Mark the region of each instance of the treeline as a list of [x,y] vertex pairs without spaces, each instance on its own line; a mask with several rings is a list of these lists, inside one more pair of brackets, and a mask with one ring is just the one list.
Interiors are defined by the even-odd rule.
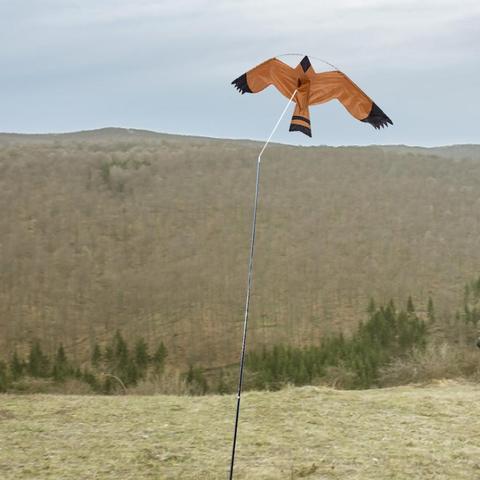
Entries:
[[59,346],[55,354],[51,356],[44,352],[38,339],[32,342],[27,356],[23,359],[15,350],[8,362],[0,361],[0,391],[22,390],[23,386],[28,385],[28,379],[44,379],[58,383],[62,383],[70,379],[75,379],[87,383],[94,393],[111,394],[135,385],[141,380],[149,376],[158,376],[162,375],[167,355],[167,349],[162,341],[151,353],[147,343],[143,338],[139,338],[130,348],[119,330],[109,343],[103,347],[96,343],[93,348],[90,360],[86,365],[79,366],[68,357],[63,345]]
[[[414,348],[424,348],[426,344],[427,328],[425,322],[416,315],[412,299],[408,298],[406,310],[397,310],[392,300],[387,306],[376,307],[372,299],[368,308],[368,318],[366,322],[361,322],[352,336],[348,339],[341,333],[324,339],[319,346],[313,346],[306,348],[299,348],[278,345],[260,352],[252,352],[248,355],[247,362],[249,373],[247,384],[250,388],[261,389],[277,389],[286,384],[303,385],[321,383],[325,381],[337,383],[344,388],[369,388],[377,384],[381,367],[386,365],[394,359],[407,354]],[[433,302],[429,299],[428,317],[430,321],[434,321]]]
[[[348,337],[341,333],[327,337],[318,345],[302,348],[280,345],[258,351],[250,351],[247,356],[245,388],[260,390],[276,390],[287,384],[302,385],[327,383],[342,388],[367,388],[379,385],[379,379],[382,368],[416,350],[420,351],[425,347],[427,338],[427,322],[418,316],[410,296],[405,309],[397,309],[392,300],[385,306],[376,306],[373,300],[369,303],[367,320],[360,322],[352,335]],[[108,394],[125,393],[143,381],[154,381],[164,374],[168,352],[162,341],[153,350],[143,338],[139,338],[134,344],[129,346],[119,330],[108,343],[102,346],[95,342],[88,362],[80,367],[70,360],[61,344],[54,356],[47,355],[42,349],[39,341],[32,342],[27,358],[21,358],[16,351],[7,362],[0,362],[0,391],[21,391],[30,379],[45,379],[58,384],[74,379],[88,384],[93,393]],[[236,387],[237,369],[221,370],[207,376],[200,366],[191,365],[181,376],[183,388],[179,393],[198,395],[209,393],[231,393]],[[429,324],[436,322],[433,301],[429,298],[426,318]]]

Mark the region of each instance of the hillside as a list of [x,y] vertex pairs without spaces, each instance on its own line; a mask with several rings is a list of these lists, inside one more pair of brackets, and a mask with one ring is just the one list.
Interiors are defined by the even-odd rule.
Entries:
[[[107,340],[118,327],[130,338],[164,339],[171,360],[183,366],[191,362],[215,367],[236,362],[241,336],[256,158],[260,145],[256,142],[175,136],[135,130],[105,129],[97,131],[49,135],[0,134],[0,332],[0,351],[4,356],[17,347],[21,350],[36,336],[52,351],[62,341],[69,352],[80,360],[89,354],[94,340]],[[299,345],[315,342],[331,330],[349,330],[362,318],[369,298],[403,304],[410,293],[420,312],[426,308],[428,296],[432,296],[440,319],[461,305],[462,287],[480,271],[480,146],[458,146],[430,149],[414,147],[300,147],[273,145],[264,153],[250,337],[252,347],[281,341]]]
[[[480,444],[478,438],[478,420],[480,413],[480,388],[476,385],[446,383],[422,387],[413,386],[352,392],[310,387],[267,393],[252,392],[244,395],[240,427],[235,479],[283,480],[306,479],[406,480],[415,479],[471,480],[478,477],[480,469]],[[2,395],[0,412],[0,438],[4,439],[0,453],[0,475],[3,480],[101,478],[105,480],[123,478],[181,480],[195,479],[214,480],[226,478],[229,464],[235,400],[233,396],[179,397],[171,396],[123,397],[53,396],[49,395],[21,396]]]

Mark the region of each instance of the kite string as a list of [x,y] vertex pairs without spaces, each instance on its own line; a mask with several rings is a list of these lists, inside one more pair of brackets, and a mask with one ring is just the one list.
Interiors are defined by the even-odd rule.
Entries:
[[258,158],[258,162],[262,161],[261,160],[261,157],[263,153],[270,141],[281,121],[289,106],[298,90],[299,89],[295,89],[288,102],[281,114],[268,138],[260,152]]
[[251,236],[247,287],[245,307],[242,346],[240,365],[235,423],[232,450],[229,479],[233,480],[233,473],[235,457],[240,408],[241,394],[242,390],[246,348],[246,342],[251,291],[253,276],[253,265],[256,231],[256,224],[258,201],[261,157],[285,114],[298,89],[295,89],[268,138],[260,152],[257,159],[256,180],[253,214]]
[[[331,66],[333,68],[338,71],[340,71],[340,69],[331,63],[325,60],[318,57],[307,55],[310,58],[318,60],[322,62],[327,65]],[[299,53],[282,53],[284,54],[277,55],[274,57],[293,56],[305,56],[305,54]]]

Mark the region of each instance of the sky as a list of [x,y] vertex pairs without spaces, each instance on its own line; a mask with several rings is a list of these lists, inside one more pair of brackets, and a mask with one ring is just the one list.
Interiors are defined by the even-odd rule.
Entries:
[[[287,52],[299,52],[324,59],[336,65],[354,80],[393,120],[395,126],[379,131],[350,117],[337,101],[311,108],[312,140],[298,132],[288,132],[290,112],[283,120],[274,136],[274,141],[305,145],[344,145],[399,144],[431,146],[461,143],[480,143],[480,1],[472,0],[245,0],[0,0],[0,131],[33,133],[79,131],[111,126],[144,129],[169,133],[229,138],[266,139],[287,101],[272,87],[254,95],[240,95],[230,84],[233,79],[268,58]],[[313,59],[315,70],[326,71],[329,67]],[[299,61],[302,57],[287,57],[286,62]]]

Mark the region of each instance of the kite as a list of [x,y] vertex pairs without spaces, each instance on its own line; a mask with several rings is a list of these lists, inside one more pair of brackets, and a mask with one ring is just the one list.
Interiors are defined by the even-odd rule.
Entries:
[[335,99],[339,100],[349,113],[357,120],[371,124],[376,130],[393,124],[390,118],[345,74],[338,70],[319,73],[315,72],[307,55],[294,69],[277,58],[272,58],[251,69],[231,82],[242,93],[258,93],[273,84],[285,97],[290,98],[296,90],[295,102],[296,106],[292,118],[289,131],[299,131],[311,137],[311,127],[309,107]]
[[[334,99],[339,100],[349,113],[356,119],[371,124],[376,130],[393,124],[390,118],[346,75],[338,69],[322,73],[315,72],[307,55],[300,62],[294,69],[277,58],[272,58],[248,71],[236,79],[231,83],[242,93],[257,93],[272,85],[276,87],[289,100],[259,154],[257,160],[256,182],[251,233],[246,298],[244,314],[242,347],[241,352],[236,411],[229,479],[233,479],[234,465],[239,421],[240,405],[244,372],[249,311],[253,274],[253,265],[256,230],[256,223],[259,189],[261,157],[292,101],[296,104],[290,124],[289,131],[300,131],[311,138],[310,106],[327,102]],[[334,66],[321,60],[334,68]]]

